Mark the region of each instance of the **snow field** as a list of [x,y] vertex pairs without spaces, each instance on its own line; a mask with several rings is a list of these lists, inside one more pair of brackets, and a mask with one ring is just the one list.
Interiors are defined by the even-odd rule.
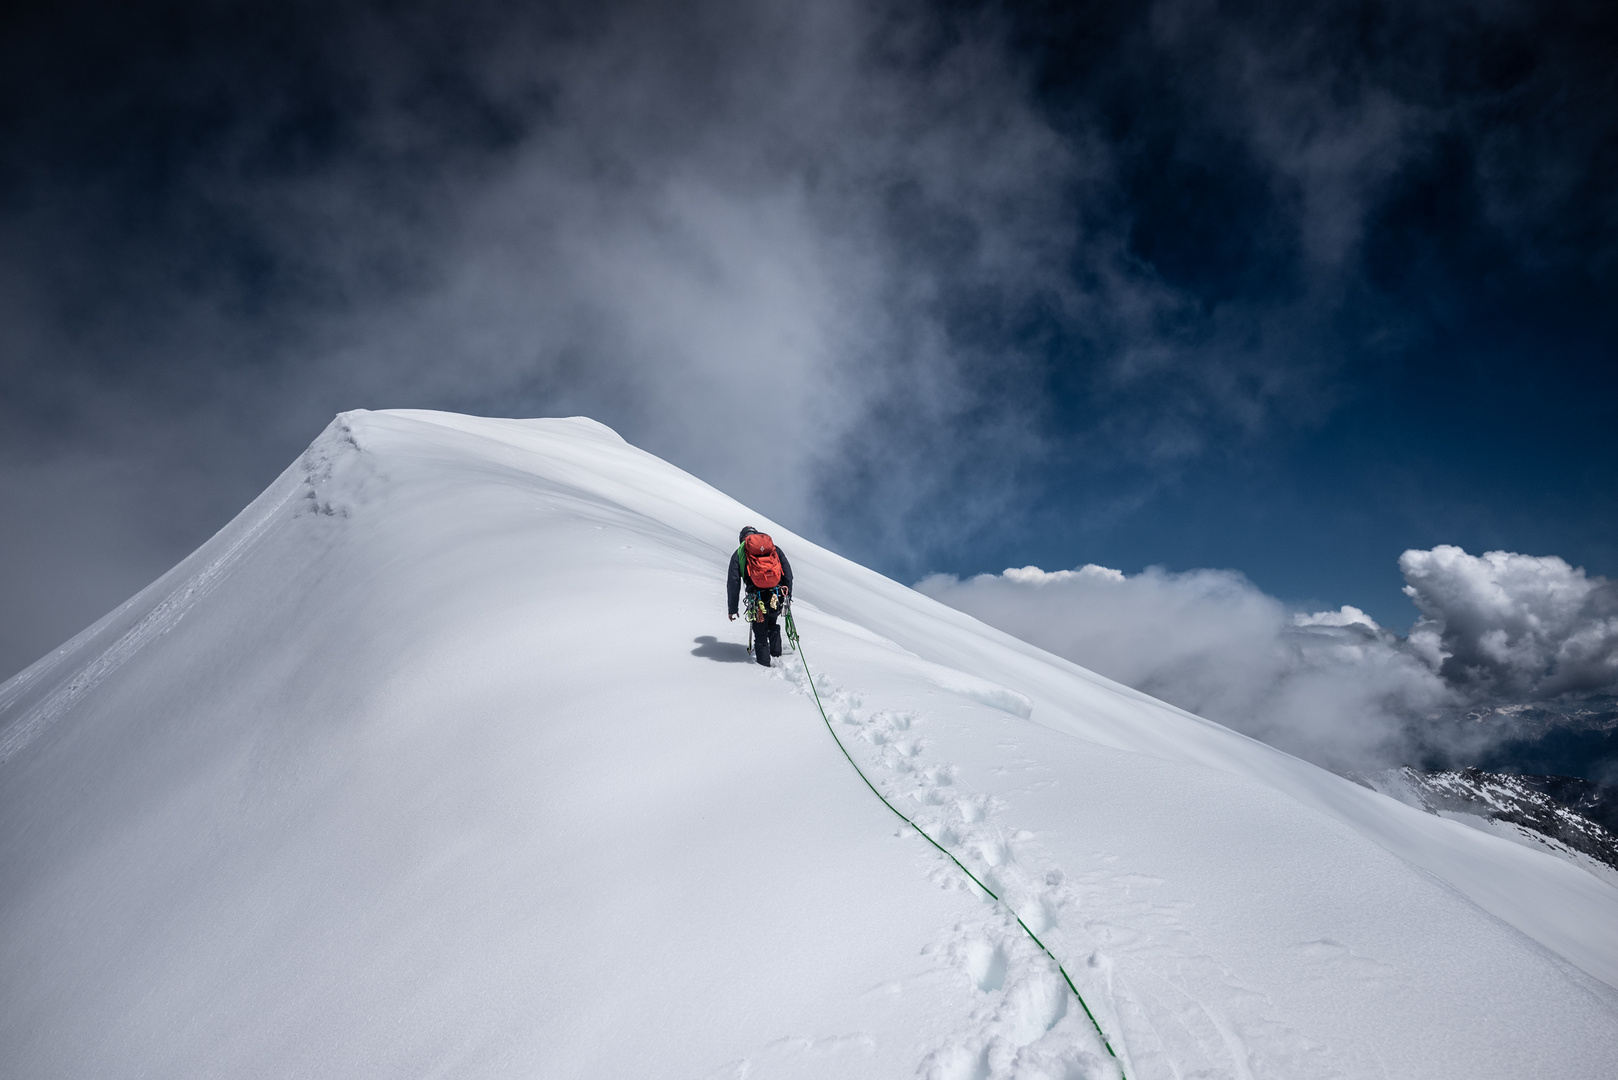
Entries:
[[1035,650],[812,545],[586,420],[497,421],[428,413],[346,413],[263,498],[171,574],[0,691],[0,1075],[468,1076],[1096,1078],[1117,1074],[1054,968],[1012,920],[874,798],[827,736],[795,658],[767,671],[751,663],[722,612],[723,565],[741,523],[773,533],[798,572],[796,615],[830,720],[873,783],[1008,901],[1065,964],[1134,1080],[1168,1077],[1610,1077],[1618,1066],[1618,889],[1554,857],[1423,814]]
[[[990,820],[994,810],[990,798],[955,787],[953,766],[918,763],[927,741],[916,732],[916,714],[861,710],[860,696],[835,689],[824,675],[815,681],[830,724],[846,728],[839,738],[863,742],[870,752],[858,755],[861,772],[918,827],[961,859],[1003,902],[989,907],[990,898],[956,867],[925,846],[913,855],[927,868],[927,878],[944,890],[963,890],[987,905],[976,917],[957,923],[923,953],[945,955],[983,996],[970,1011],[967,1023],[921,1062],[928,1080],[975,1080],[992,1076],[1076,1078],[1119,1076],[1119,1070],[1048,956],[1017,925],[1013,913],[1038,935],[1051,928],[1068,898],[1061,895],[1062,873],[1052,868],[1036,883],[1015,863],[1011,845],[1033,838],[1022,830],[1011,836]],[[807,694],[809,681],[801,658],[789,656],[781,666],[787,678]],[[893,817],[896,838],[914,839],[911,828]],[[1100,967],[1100,957],[1092,953],[1090,966]]]
[[[859,647],[838,658],[839,640],[806,612],[799,618],[817,667],[846,671],[877,664],[886,675],[872,739],[864,740],[875,780],[887,759],[900,779],[886,794],[910,793],[902,808],[1009,900],[1067,966],[1133,1076],[1370,1076],[1509,1075],[1558,1059],[1577,1075],[1600,1075],[1614,1046],[1613,992],[1516,934],[1448,888],[1337,822],[1283,794],[1201,766],[1154,762],[1144,783],[1139,757],[1084,745],[1001,709],[995,717],[977,698],[946,692],[935,666],[888,644],[896,659],[880,664],[863,630]],[[1524,1022],[1524,1008],[1577,1037],[1567,1043]],[[886,745],[885,718],[903,715],[905,753]],[[987,1076],[1031,1075],[983,1060]],[[1567,1015],[1549,1001],[1578,1002]]]

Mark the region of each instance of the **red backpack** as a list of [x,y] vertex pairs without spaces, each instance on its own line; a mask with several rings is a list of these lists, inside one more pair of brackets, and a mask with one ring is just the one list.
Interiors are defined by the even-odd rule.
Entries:
[[758,589],[770,589],[780,585],[782,578],[782,570],[780,560],[772,541],[768,534],[754,533],[747,536],[738,552],[739,560],[745,552],[745,575]]

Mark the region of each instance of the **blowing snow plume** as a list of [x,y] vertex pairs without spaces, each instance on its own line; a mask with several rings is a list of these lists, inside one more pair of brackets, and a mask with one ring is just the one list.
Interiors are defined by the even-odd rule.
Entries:
[[[890,527],[964,478],[976,480],[976,512],[957,502],[954,516],[981,519],[1034,445],[1018,402],[994,389],[1021,363],[1017,347],[995,348],[992,367],[950,324],[964,305],[992,320],[1026,310],[1131,309],[1136,285],[1102,272],[1116,255],[1104,242],[1083,256],[1119,294],[1082,301],[1067,275],[1078,233],[1069,201],[1096,169],[1041,116],[990,23],[961,25],[923,3],[697,3],[674,8],[629,0],[606,4],[231,5],[179,3],[158,19],[147,8],[116,6],[47,26],[37,48],[3,53],[16,96],[43,103],[0,142],[0,324],[0,497],[37,505],[39,489],[87,493],[55,515],[63,537],[40,539],[35,517],[1,530],[0,591],[0,674],[20,668],[168,565],[175,536],[206,537],[335,411],[360,402],[408,402],[501,414],[589,412],[768,512],[812,525],[823,519],[823,487],[867,455],[885,463],[868,481]],[[68,583],[49,600],[4,574],[10,564]],[[112,580],[81,601],[71,589],[101,573]]]
[[1515,725],[1459,725],[1452,719],[1464,710],[1491,712],[1532,704],[1575,709],[1579,700],[1618,693],[1618,586],[1557,559],[1492,551],[1476,558],[1451,545],[1408,551],[1400,558],[1408,595],[1422,613],[1405,638],[1391,632],[1354,607],[1312,613],[1292,611],[1233,571],[1201,570],[1175,574],[1154,567],[1134,576],[1096,565],[1050,573],[1032,566],[965,580],[939,574],[920,583],[919,590],[1075,662],[1338,771],[1367,770],[1431,759],[1477,761],[1495,745],[1523,734]]
[[[1019,642],[824,549],[584,418],[519,421],[407,411],[345,414],[247,510],[173,571],[0,691],[0,1076],[398,1076],[1016,1080],[1150,1080],[1194,1076],[1604,1080],[1618,1072],[1618,885],[1546,850],[1440,820]],[[768,529],[792,559],[803,652],[768,670],[748,662],[724,607],[724,568],[744,522]],[[849,762],[1004,900],[997,907],[877,800]],[[1111,1057],[1026,925],[1061,962],[1119,1056]]]

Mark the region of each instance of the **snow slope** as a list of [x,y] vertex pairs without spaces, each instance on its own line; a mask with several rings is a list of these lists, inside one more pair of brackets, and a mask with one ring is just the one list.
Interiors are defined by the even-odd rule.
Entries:
[[1063,961],[1133,1077],[1614,1077],[1618,1069],[1618,888],[1563,860],[1413,809],[1059,660],[806,542],[588,420],[489,420],[425,412],[346,413],[252,507],[178,568],[0,691],[0,1073],[15,1078],[114,1076],[703,1077],[1110,1077],[1118,1074],[1071,995],[1015,923],[872,797],[826,734],[798,658],[768,671],[750,663],[722,611],[723,564],[742,523],[770,530],[794,562],[804,649],[833,722],[873,782],[1006,897]]

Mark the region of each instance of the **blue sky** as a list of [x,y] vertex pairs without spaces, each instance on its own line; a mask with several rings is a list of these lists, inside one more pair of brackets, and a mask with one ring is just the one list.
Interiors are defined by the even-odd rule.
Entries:
[[[1157,369],[1120,392],[1095,389],[1111,356],[1079,327],[1046,325],[1039,414],[1060,449],[1039,464],[1033,517],[1013,513],[978,544],[933,557],[968,572],[983,564],[1237,567],[1268,591],[1301,603],[1353,603],[1400,628],[1413,618],[1396,565],[1400,551],[1441,545],[1559,554],[1599,575],[1618,570],[1618,454],[1609,435],[1618,409],[1615,218],[1614,76],[1600,56],[1618,41],[1611,16],[1592,5],[1162,5],[1132,9],[1099,5],[1028,5],[1014,37],[1035,73],[1037,106],[1063,131],[1104,134],[1111,173],[1098,209],[1081,208],[1121,234],[1128,264],[1174,295],[1146,347],[1161,350]],[[1175,430],[1153,446],[1152,423],[1166,417]],[[1201,365],[1223,377],[1198,380]]]
[[1618,574],[1618,454],[1614,454],[1618,175],[1617,17],[1602,3],[920,4],[875,4],[426,4],[40,4],[8,16],[0,44],[0,466],[0,675],[22,667],[176,562],[250,499],[342,408],[415,406],[505,415],[587,414],[820,540],[903,579],[1036,565],[1235,569],[1273,596],[1311,608],[1354,604],[1401,631],[1414,619],[1397,563],[1403,550],[1446,544],[1559,556],[1595,575]]

